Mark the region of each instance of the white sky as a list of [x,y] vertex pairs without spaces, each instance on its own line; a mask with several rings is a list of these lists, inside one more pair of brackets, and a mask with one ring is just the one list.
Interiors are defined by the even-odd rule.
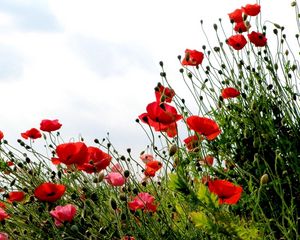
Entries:
[[[91,145],[94,138],[102,139],[109,131],[112,141],[122,153],[130,146],[138,153],[149,143],[141,128],[135,122],[136,117],[145,111],[146,105],[155,99],[153,89],[160,79],[160,68],[158,64],[160,60],[164,61],[169,80],[174,81],[174,87],[180,83],[181,77],[178,71],[180,67],[177,57],[187,48],[200,50],[205,41],[200,29],[200,19],[203,19],[207,31],[213,33],[212,25],[221,17],[229,36],[231,29],[227,14],[248,3],[256,3],[248,0],[211,0],[205,1],[197,0],[153,0],[149,1],[135,0],[47,0],[0,0],[0,85],[1,97],[0,128],[11,143],[15,143],[20,133],[33,127],[38,127],[41,119],[59,119],[63,126],[61,133],[65,139],[76,138],[81,134]],[[274,0],[276,1],[262,1],[262,18],[281,23],[295,29],[293,10],[290,6],[290,1]]]

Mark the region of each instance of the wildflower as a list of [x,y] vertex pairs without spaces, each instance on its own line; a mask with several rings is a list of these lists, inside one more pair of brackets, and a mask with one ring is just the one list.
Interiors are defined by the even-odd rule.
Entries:
[[100,172],[102,170],[106,169],[109,165],[111,161],[112,157],[108,154],[96,147],[88,147],[88,153],[89,155],[85,162],[83,164],[79,164],[77,167],[78,170],[82,170],[88,173]]
[[260,12],[261,6],[257,4],[248,4],[244,7],[242,7],[243,12],[248,15],[251,16],[255,16],[259,14]]
[[144,113],[139,116],[139,118],[142,122],[146,123],[155,129],[155,131],[162,131],[167,133],[169,137],[173,137],[177,134],[177,130],[176,121],[181,120],[182,116],[178,114],[176,108],[164,103],[155,102],[151,102],[153,103],[148,104],[146,109],[148,113]]
[[2,131],[0,129],[0,142],[4,137],[4,135]]
[[229,17],[231,22],[233,22],[238,23],[243,21],[243,11],[241,9],[237,9],[231,13],[228,14]]
[[214,160],[213,156],[209,155],[205,156],[200,162],[201,164],[211,166],[213,165]]
[[247,41],[243,35],[241,34],[236,34],[238,35],[234,35],[228,38],[226,42],[227,42],[228,45],[232,47],[236,50],[240,50],[246,45]]
[[210,191],[211,192],[217,195],[219,199],[219,203],[222,204],[236,204],[239,200],[241,196],[242,190],[243,190],[242,187],[234,185],[234,184],[226,180],[213,180],[208,182],[208,187]]
[[55,209],[50,211],[50,215],[54,218],[55,222],[55,225],[58,227],[62,226],[64,222],[72,222],[72,221],[75,216],[77,211],[76,207],[72,204],[68,204],[64,206],[59,206],[55,207]]
[[156,101],[159,102],[166,102],[170,103],[175,95],[175,91],[174,90],[167,87],[165,87],[159,83],[158,84],[156,88],[155,86],[155,91]]
[[119,173],[123,172],[123,170],[122,166],[118,163],[117,164],[113,164],[113,166],[111,168],[111,172],[119,172]]
[[267,39],[264,34],[253,31],[249,34],[248,33],[248,38],[251,43],[252,43],[257,47],[262,47],[266,45],[267,43]]
[[149,162],[154,160],[154,158],[152,154],[142,154],[141,153],[140,158],[145,164]]
[[54,159],[51,161],[55,160],[61,163],[68,165],[74,164],[81,165],[87,161],[89,156],[88,149],[86,145],[84,143],[80,142],[77,142],[73,143],[65,143],[61,144],[56,147],[56,153],[58,157]]
[[183,140],[187,149],[190,151],[194,151],[197,150],[197,149],[199,145],[203,139],[203,137],[201,137],[198,135],[193,135],[191,136],[190,136]]
[[9,240],[9,238],[8,234],[4,232],[0,232],[0,240]]
[[139,209],[143,209],[142,210],[155,212],[157,208],[157,207],[154,203],[155,199],[153,196],[148,193],[142,192],[143,193],[139,193],[133,200],[133,201],[128,202],[129,209],[133,211],[135,211]]
[[203,117],[195,116],[191,116],[187,118],[187,124],[189,128],[195,131],[204,136],[209,140],[214,140],[221,132],[221,130],[219,128],[217,123],[211,119]]
[[44,119],[46,120],[42,120],[40,124],[40,130],[44,131],[49,132],[55,131],[61,128],[62,124],[60,124],[56,118],[56,120],[52,120]]
[[228,88],[222,89],[221,94],[224,99],[230,98],[234,98],[240,95],[240,92],[236,89],[232,87],[226,87]]
[[241,21],[243,22],[239,22],[235,24],[234,31],[239,32],[237,33],[247,32],[251,26],[249,22],[247,22]]
[[38,200],[48,202],[54,202],[61,198],[63,194],[64,194],[66,189],[65,185],[52,183],[50,182],[46,182],[41,184],[35,189],[34,194],[34,195]]
[[121,186],[125,184],[125,178],[121,173],[117,172],[111,172],[106,176],[103,178],[106,179],[107,183],[108,183],[113,186]]
[[28,139],[29,138],[34,139],[41,138],[42,135],[41,134],[39,130],[35,128],[31,128],[31,129],[23,133],[21,133],[21,135],[24,139]]
[[5,203],[4,202],[0,202],[0,208],[5,209],[6,207]]
[[4,209],[0,208],[0,221],[2,221],[6,219],[7,218],[9,218],[9,216]]
[[182,61],[182,65],[197,66],[202,63],[204,56],[204,54],[203,53],[196,50],[185,49],[185,56],[183,60]]
[[154,161],[150,161],[147,163],[146,164],[145,173],[144,171],[145,176],[150,177],[154,177],[157,171],[162,167],[162,163],[156,160],[152,160]]
[[[132,236],[123,236],[121,240],[134,240],[136,239]],[[0,240],[1,240],[1,239],[0,238]]]
[[8,196],[8,201],[12,203],[13,202],[19,202],[23,201],[25,197],[25,193],[21,191],[13,191],[9,193]]

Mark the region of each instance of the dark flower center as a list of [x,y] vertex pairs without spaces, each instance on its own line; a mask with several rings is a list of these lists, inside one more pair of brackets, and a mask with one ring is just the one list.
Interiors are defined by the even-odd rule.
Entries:
[[45,194],[49,197],[54,196],[56,194],[53,190],[52,192]]

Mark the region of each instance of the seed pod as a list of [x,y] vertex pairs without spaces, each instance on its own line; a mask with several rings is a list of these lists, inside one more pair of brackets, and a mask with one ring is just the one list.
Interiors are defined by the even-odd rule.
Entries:
[[269,178],[268,174],[263,174],[260,179],[260,184],[263,185],[268,183],[269,179]]

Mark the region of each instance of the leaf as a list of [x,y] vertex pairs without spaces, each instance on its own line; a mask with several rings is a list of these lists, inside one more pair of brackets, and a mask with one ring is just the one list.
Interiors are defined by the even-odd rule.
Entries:
[[190,217],[192,221],[195,225],[196,227],[203,228],[209,228],[210,226],[210,222],[207,216],[202,212],[191,212],[190,215]]
[[206,204],[211,207],[216,208],[219,206],[218,199],[217,195],[211,193],[205,185],[201,183],[199,183],[198,188],[197,194],[197,198],[202,202]]
[[190,192],[189,188],[186,183],[184,179],[177,174],[175,173],[171,173],[169,176],[169,181],[168,185],[170,189],[178,191],[186,195],[188,195]]

